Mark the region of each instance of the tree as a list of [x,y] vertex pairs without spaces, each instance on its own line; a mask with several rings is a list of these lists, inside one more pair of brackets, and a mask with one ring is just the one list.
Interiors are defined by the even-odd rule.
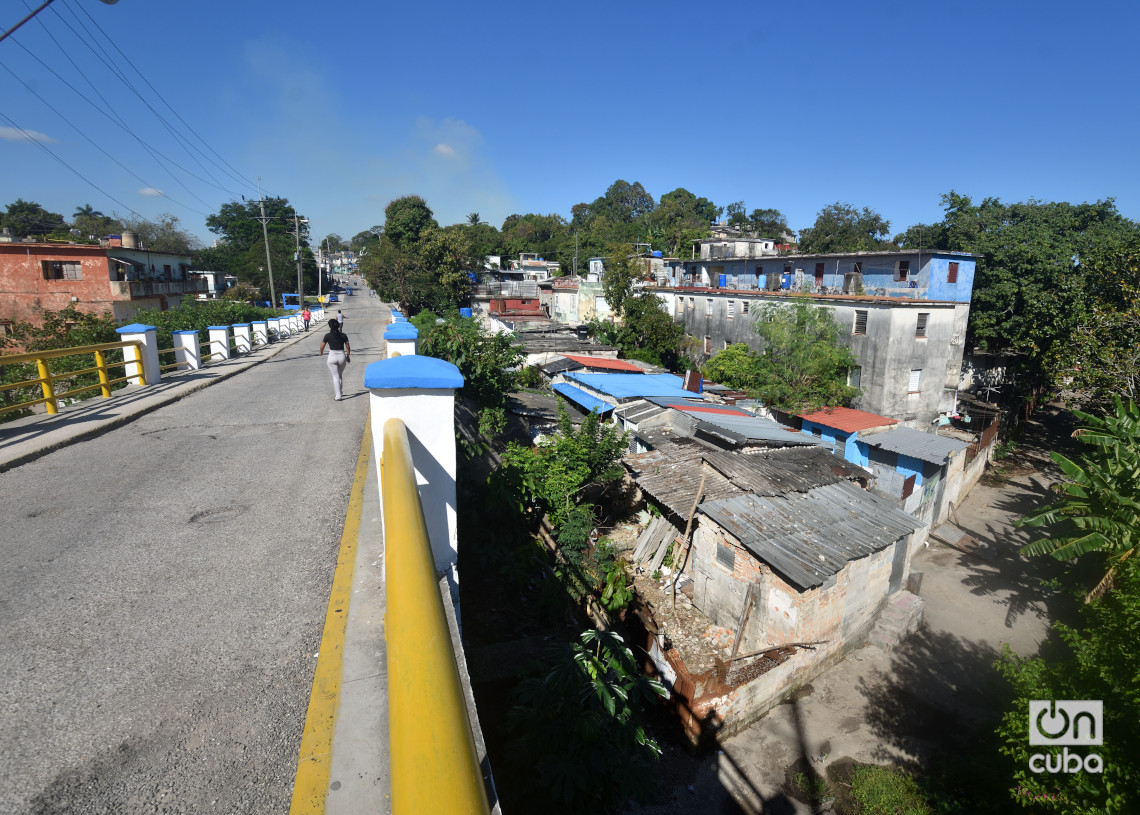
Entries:
[[404,249],[415,243],[428,228],[439,228],[433,214],[423,198],[417,195],[409,195],[394,200],[388,204],[385,211],[384,238],[389,241],[398,249]]
[[132,216],[117,216],[125,229],[137,233],[140,244],[153,251],[177,254],[191,254],[201,248],[201,241],[195,236],[180,227],[180,218],[169,213],[162,213],[156,221]]
[[514,391],[516,379],[515,369],[522,363],[523,352],[513,344],[509,334],[487,332],[475,318],[464,318],[455,313],[451,314],[441,324],[434,313],[425,311],[412,320],[419,330],[419,353],[448,361],[456,365],[465,379],[460,394],[482,408],[503,407],[509,394]]
[[26,201],[18,199],[7,206],[7,210],[0,222],[0,226],[9,228],[17,239],[29,236],[42,236],[65,230],[66,222],[61,214],[47,211],[40,204]]
[[770,238],[779,241],[783,239],[786,234],[791,234],[785,214],[776,209],[754,209],[749,216],[750,230],[755,237]]
[[[219,237],[236,250],[243,251],[258,244],[264,249],[263,229],[259,220],[261,216],[261,207],[258,201],[231,202],[224,203],[218,213],[208,216],[206,220],[207,229]],[[293,218],[297,213],[286,198],[268,198],[263,201],[267,220],[265,227],[270,236],[277,235],[291,237]],[[307,230],[302,236],[307,240]]]
[[473,212],[468,214],[467,219],[467,224],[473,226],[477,225],[482,223],[479,212]]
[[373,247],[380,242],[384,230],[382,225],[376,225],[368,229],[360,232],[353,236],[349,242],[349,248],[358,251],[367,247]]
[[1032,555],[1048,554],[1059,560],[1069,560],[1095,552],[1104,556],[1109,567],[1107,573],[1085,599],[1096,598],[1111,586],[1114,575],[1124,563],[1135,555],[1140,533],[1140,411],[1134,401],[1124,402],[1117,395],[1114,399],[1115,412],[1101,417],[1075,410],[1083,425],[1074,435],[1092,447],[1084,452],[1077,463],[1056,452],[1049,453],[1068,478],[1056,487],[1065,497],[1024,517],[1017,525],[1049,528],[1049,535],[1022,547],[1022,553]]
[[695,242],[711,235],[710,224],[718,218],[718,208],[707,198],[699,198],[693,193],[684,188],[678,188],[661,196],[660,202],[653,212],[650,220],[662,230],[664,245],[659,247],[674,257],[687,249]]
[[[1140,572],[1133,561],[1119,571],[1115,591],[1082,607],[1080,621],[1075,627],[1057,621],[1054,625],[1063,647],[1052,651],[1054,656],[1029,659],[1017,656],[1006,646],[997,667],[1013,687],[1014,697],[997,733],[1004,743],[1002,752],[1016,763],[1010,796],[1022,806],[1035,812],[1057,812],[1066,815],[1126,815],[1140,810],[1140,729],[1135,726],[1140,717]],[[1027,722],[1028,704],[1034,700],[1103,700],[1102,744],[1087,751],[1101,756],[1102,772],[1043,773],[1030,771],[1031,754],[1039,753],[1061,757],[1062,747],[1029,746]],[[1068,750],[1084,758],[1085,750]]]
[[605,262],[605,268],[601,283],[603,294],[611,310],[611,321],[622,314],[626,299],[632,294],[633,281],[641,275],[641,269],[637,257],[631,256],[627,247],[619,244],[614,244],[609,247]]
[[728,225],[743,231],[748,224],[748,219],[745,213],[744,201],[737,201],[726,206],[725,211]]
[[800,231],[800,251],[807,253],[823,253],[890,250],[896,248],[887,237],[890,233],[890,222],[885,220],[876,212],[866,207],[860,211],[848,204],[838,202],[822,208],[812,227]]
[[[761,399],[768,405],[789,411],[801,411],[848,404],[860,391],[845,384],[849,370],[857,362],[848,348],[838,343],[842,332],[830,309],[816,307],[806,298],[796,297],[788,305],[765,305],[753,329],[765,340],[761,354],[754,354],[744,347],[729,346],[705,365],[704,370],[711,379],[742,388]],[[739,374],[732,373],[734,364],[742,368]],[[727,359],[717,359],[727,353]]]
[[99,218],[104,217],[103,213],[96,210],[89,204],[85,204],[83,207],[77,207],[73,215],[73,219],[88,218]]
[[351,248],[349,244],[337,233],[329,233],[320,243],[321,248],[326,248],[326,251],[333,252],[343,251]]
[[661,299],[653,292],[642,292],[626,298],[623,304],[622,321],[620,326],[595,321],[592,325],[593,330],[604,337],[603,341],[619,348],[624,357],[638,359],[675,370],[687,367],[688,361],[683,352],[685,336],[683,327],[675,322],[663,308]]

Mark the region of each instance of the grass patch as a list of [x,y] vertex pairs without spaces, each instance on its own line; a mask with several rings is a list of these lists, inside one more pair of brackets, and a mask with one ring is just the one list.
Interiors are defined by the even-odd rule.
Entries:
[[867,765],[854,767],[851,777],[851,796],[855,802],[854,811],[860,815],[934,815],[935,811],[923,789],[911,775],[903,770],[884,766]]

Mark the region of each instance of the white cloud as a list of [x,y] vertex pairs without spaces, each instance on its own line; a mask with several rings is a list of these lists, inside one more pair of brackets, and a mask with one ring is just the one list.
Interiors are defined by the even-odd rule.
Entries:
[[150,197],[161,197],[166,196],[164,192],[155,188],[150,187],[140,188],[137,192],[140,195]]
[[43,143],[58,143],[59,140],[40,132],[11,127],[0,127],[0,139],[16,142],[30,142],[37,141]]
[[446,144],[440,143],[433,148],[433,152],[438,155],[450,158],[453,158],[457,155],[455,149]]

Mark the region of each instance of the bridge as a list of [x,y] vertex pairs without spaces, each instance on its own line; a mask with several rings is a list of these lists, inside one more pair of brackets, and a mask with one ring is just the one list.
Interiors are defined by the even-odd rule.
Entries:
[[[325,326],[252,348],[240,356],[60,409],[0,425],[0,500],[4,508],[0,569],[1,769],[0,812],[241,812],[260,813],[481,812],[498,810],[456,630],[454,607],[454,437],[449,416],[458,372],[446,363],[408,356],[407,332],[390,332],[391,310],[377,298],[357,297],[340,304],[352,348],[343,401],[334,401],[327,360],[316,356]],[[404,356],[387,360],[386,330]],[[451,444],[451,502],[447,498],[447,441]]]

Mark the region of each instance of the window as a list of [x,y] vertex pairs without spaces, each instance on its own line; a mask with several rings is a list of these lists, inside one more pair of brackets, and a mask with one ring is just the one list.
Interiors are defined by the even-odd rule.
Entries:
[[817,262],[815,265],[814,276],[814,284],[817,286],[822,286],[824,281],[824,270],[825,264],[821,262]]
[[852,273],[862,275],[862,261],[854,261],[852,268]]
[[688,302],[688,307],[690,310],[694,309],[695,305],[695,300],[693,297],[689,297]]
[[915,393],[919,392],[921,379],[922,369],[911,369],[908,385],[908,393]]
[[750,311],[750,301],[742,301],[742,314],[748,314]]
[[849,387],[857,388],[861,387],[861,366],[855,366],[848,369],[847,383]]
[[772,291],[779,290],[781,286],[781,275],[778,273],[768,273],[766,276],[766,282],[765,289]]
[[923,338],[927,337],[927,326],[929,315],[929,313],[918,313],[917,317],[916,334],[916,338]]
[[868,315],[868,310],[862,310],[856,309],[855,314],[854,325],[852,333],[858,335],[866,335]]
[[712,316],[713,312],[713,300],[710,298],[706,299],[706,303],[705,316]]
[[908,280],[909,270],[909,261],[905,260],[899,260],[896,264],[896,271],[895,282],[905,282]]
[[717,564],[726,569],[727,571],[732,572],[735,566],[735,552],[732,547],[720,542],[717,543],[716,560]]
[[676,309],[677,313],[682,313],[684,309],[684,298],[678,297],[676,301]]
[[735,300],[727,300],[727,315],[726,319],[732,320],[735,316]]
[[904,480],[902,491],[901,498],[906,499],[913,493],[916,479],[916,475],[912,474]]
[[712,354],[712,344],[710,336],[704,336],[704,353],[708,354]]
[[42,261],[41,266],[44,280],[81,280],[81,262],[53,261]]
[[171,265],[167,264],[163,266],[163,271],[166,278],[169,279],[171,278],[172,269]]
[[956,284],[958,275],[959,266],[959,262],[949,262],[948,266],[947,283],[950,284]]

